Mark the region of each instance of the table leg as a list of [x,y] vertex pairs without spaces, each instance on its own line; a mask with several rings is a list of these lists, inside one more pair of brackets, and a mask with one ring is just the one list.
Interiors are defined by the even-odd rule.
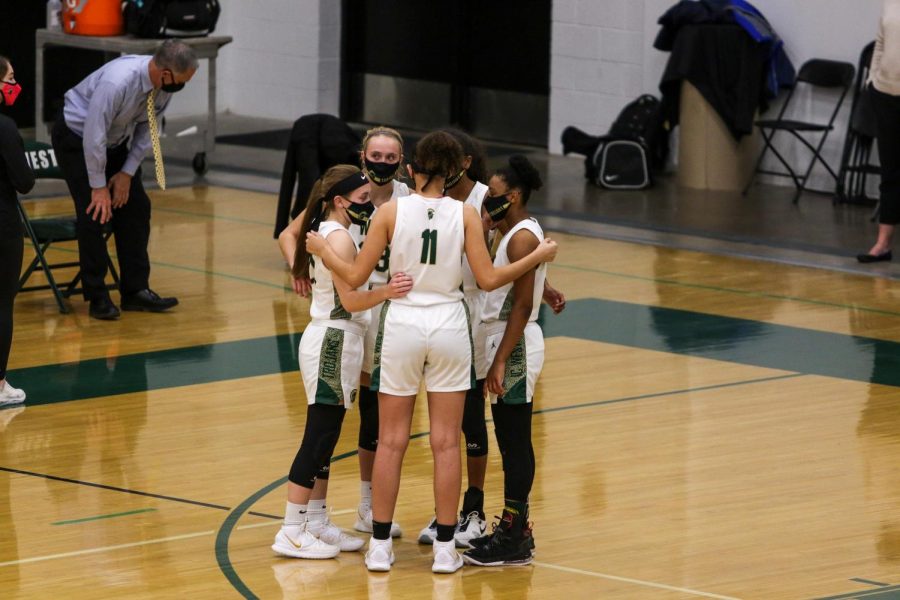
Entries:
[[35,101],[35,136],[37,141],[46,143],[49,142],[49,135],[44,122],[44,45],[37,44],[35,51],[35,92],[36,96]]

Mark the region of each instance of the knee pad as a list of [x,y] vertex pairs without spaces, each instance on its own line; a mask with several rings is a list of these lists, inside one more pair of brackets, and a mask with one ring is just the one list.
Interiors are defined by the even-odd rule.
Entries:
[[488,438],[485,417],[485,402],[483,394],[484,380],[479,380],[474,388],[469,390],[466,396],[462,424],[462,430],[465,436],[467,456],[474,457],[485,456],[488,452]]
[[378,407],[377,392],[373,391],[369,387],[360,386],[359,399],[358,405],[360,416],[360,424],[358,442],[359,448],[374,452],[377,448],[379,423],[378,414]]

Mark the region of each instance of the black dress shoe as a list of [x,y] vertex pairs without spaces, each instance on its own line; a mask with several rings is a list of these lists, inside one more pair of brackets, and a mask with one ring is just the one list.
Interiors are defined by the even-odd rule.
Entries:
[[886,261],[892,261],[892,252],[890,250],[884,253],[876,255],[868,254],[869,253],[856,255],[858,262],[863,263],[870,263]]
[[111,300],[109,297],[102,297],[100,298],[94,298],[90,300],[89,315],[93,318],[104,320],[116,320],[120,315],[120,311]]
[[122,296],[122,309],[129,311],[163,312],[177,305],[178,301],[175,297],[163,298],[150,289],[146,289],[136,293]]

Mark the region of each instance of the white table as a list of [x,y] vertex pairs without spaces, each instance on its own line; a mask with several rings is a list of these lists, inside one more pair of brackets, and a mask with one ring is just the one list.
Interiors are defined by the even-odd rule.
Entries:
[[[43,126],[44,94],[44,51],[47,46],[60,46],[94,50],[106,53],[131,54],[152,54],[164,40],[137,38],[129,35],[123,36],[98,37],[67,34],[61,31],[38,29],[36,33],[35,51],[36,55],[35,90],[36,95],[35,110],[36,137],[38,141],[49,142],[48,128]],[[202,150],[196,153],[193,160],[193,169],[199,174],[205,173],[207,169],[206,153],[214,151],[216,134],[216,61],[219,49],[234,40],[231,36],[206,36],[208,37],[178,38],[195,49],[198,58],[208,59],[208,108],[207,123]]]

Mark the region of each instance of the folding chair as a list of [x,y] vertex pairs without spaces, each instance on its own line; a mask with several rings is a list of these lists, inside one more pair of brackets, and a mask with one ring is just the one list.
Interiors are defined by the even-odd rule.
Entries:
[[[52,270],[78,268],[79,264],[78,260],[58,263],[48,263],[45,254],[53,243],[77,241],[76,218],[74,214],[70,216],[30,219],[21,201],[17,196],[17,206],[27,234],[33,245],[35,256],[19,278],[19,292],[44,290],[52,289],[61,313],[66,314],[71,311],[63,300],[80,291],[81,274],[80,269],[70,281],[59,286]],[[30,141],[26,145],[26,157],[37,179],[64,179],[58,165],[51,145]],[[42,271],[48,284],[24,286],[35,271]],[[119,281],[118,274],[110,258],[108,265],[114,283],[106,286],[111,289],[117,289]],[[104,231],[104,239],[108,240],[113,231],[107,227]]]
[[[838,188],[833,202],[876,206],[877,199],[867,197],[867,179],[869,175],[880,175],[880,166],[872,161],[872,152],[877,132],[877,127],[867,83],[870,65],[874,50],[875,42],[871,42],[864,47],[859,59],[853,97],[851,104],[850,118],[842,156]],[[877,206],[873,218],[877,216]]]
[[[797,82],[788,95],[777,118],[773,120],[760,120],[755,122],[762,135],[764,145],[756,164],[752,175],[743,192],[745,196],[758,173],[790,177],[797,189],[792,202],[797,203],[803,191],[822,191],[809,189],[806,184],[817,161],[821,163],[838,184],[839,179],[838,175],[820,154],[829,133],[833,130],[835,120],[854,79],[855,67],[850,63],[820,59],[812,59],[803,64],[797,77]],[[832,112],[828,123],[816,123],[783,118],[800,83],[816,88],[833,89],[840,90],[839,98]],[[799,174],[772,144],[775,134],[780,131],[789,133],[811,151],[813,156],[803,175]],[[760,168],[766,154],[770,149],[788,172],[764,170]],[[822,134],[818,144],[814,145],[804,135]]]

